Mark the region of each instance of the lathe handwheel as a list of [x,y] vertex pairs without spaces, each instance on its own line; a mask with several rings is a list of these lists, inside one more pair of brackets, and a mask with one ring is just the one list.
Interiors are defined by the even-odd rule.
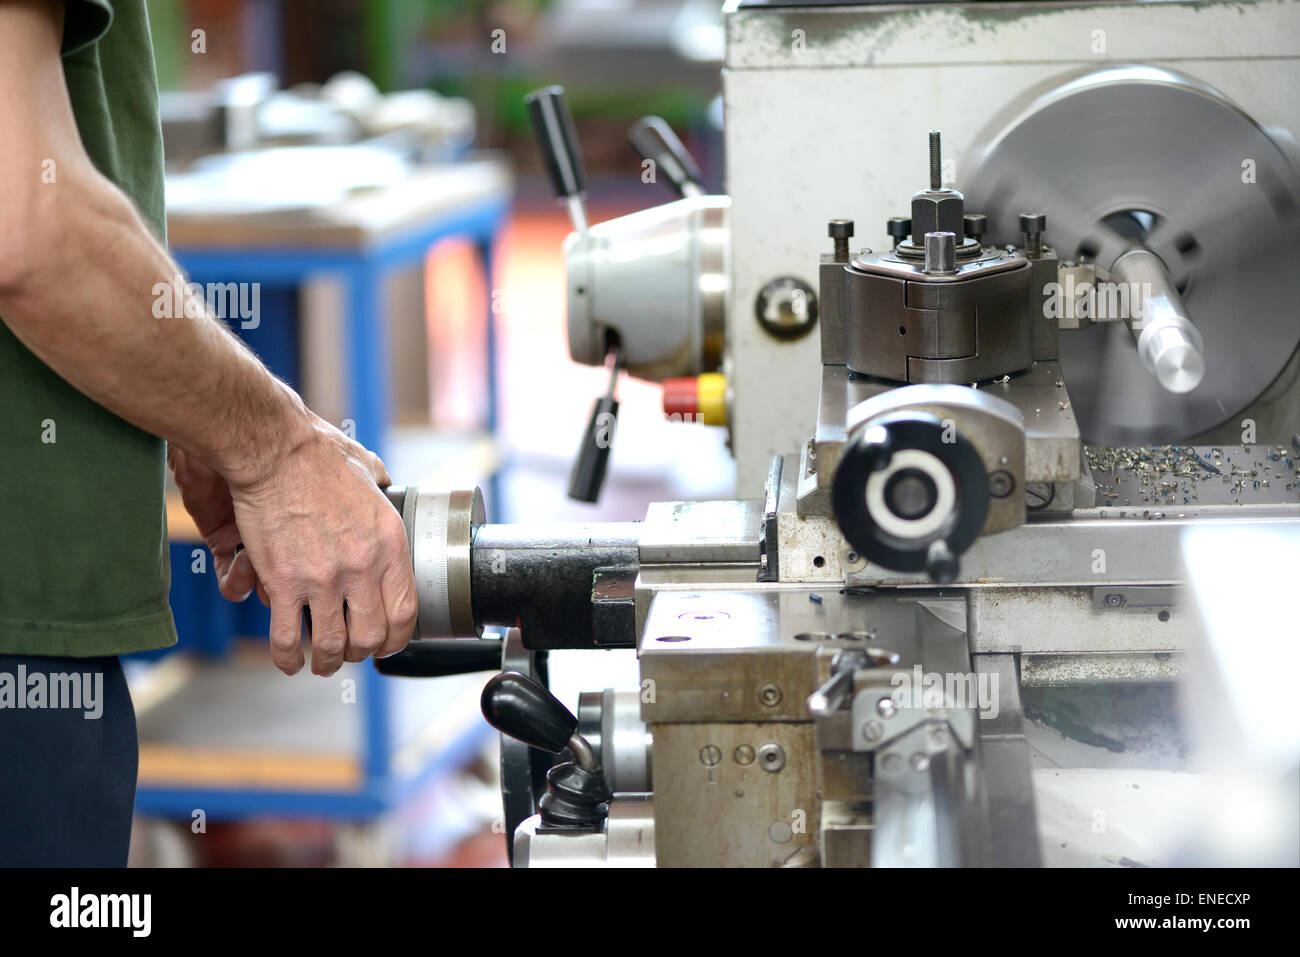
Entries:
[[976,539],[986,520],[989,502],[988,481],[979,454],[968,440],[934,416],[908,411],[882,417],[867,424],[846,450],[833,480],[832,503],[837,521],[848,542],[871,562],[896,571],[927,571],[935,581],[953,580],[957,572],[957,557]]

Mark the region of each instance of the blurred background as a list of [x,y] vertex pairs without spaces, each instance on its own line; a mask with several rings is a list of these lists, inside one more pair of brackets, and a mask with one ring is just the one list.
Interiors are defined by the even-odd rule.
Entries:
[[[646,113],[665,117],[697,158],[710,191],[721,191],[720,2],[686,0],[150,0],[150,11],[162,104],[168,174],[169,244],[192,282],[240,285],[242,300],[222,318],[320,414],[380,452],[396,482],[443,488],[483,487],[490,521],[637,520],[649,501],[729,496],[735,483],[722,429],[665,419],[659,387],[625,379],[619,427],[637,440],[618,443],[600,505],[579,505],[564,496],[571,460],[607,372],[568,360],[561,243],[571,227],[545,178],[524,110],[524,93],[552,82],[566,86],[587,165],[592,222],[671,200],[667,184],[646,183],[626,137],[628,125]],[[380,677],[367,662],[327,679],[280,676],[266,654],[267,612],[255,598],[235,606],[221,600],[206,551],[175,496],[168,498],[173,607],[182,643],[165,654],[133,656],[129,670],[140,725],[141,759],[133,864],[192,865],[505,865],[495,740],[477,709],[483,674],[423,681]],[[552,689],[573,708],[579,688],[601,687],[619,672],[636,681],[630,652],[552,654]]]

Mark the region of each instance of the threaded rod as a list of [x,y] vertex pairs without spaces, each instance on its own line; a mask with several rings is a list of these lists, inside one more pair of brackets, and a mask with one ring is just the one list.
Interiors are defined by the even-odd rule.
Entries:
[[938,190],[942,188],[941,167],[941,153],[940,132],[932,129],[929,133],[929,156],[930,190]]

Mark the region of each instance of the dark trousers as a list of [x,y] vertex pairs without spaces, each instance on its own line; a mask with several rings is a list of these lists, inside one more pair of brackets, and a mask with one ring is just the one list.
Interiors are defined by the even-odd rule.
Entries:
[[[120,662],[116,657],[66,658],[0,655],[0,866],[126,866],[138,768],[138,745],[135,715]],[[43,705],[19,708],[5,690],[26,695],[23,703]],[[71,707],[73,687],[84,694],[79,706]],[[16,687],[21,676],[25,688]],[[43,683],[44,695],[36,696]]]

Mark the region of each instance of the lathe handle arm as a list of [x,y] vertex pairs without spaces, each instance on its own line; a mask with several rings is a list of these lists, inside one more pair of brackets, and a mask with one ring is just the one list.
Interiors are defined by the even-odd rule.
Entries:
[[583,233],[588,227],[583,199],[586,189],[586,179],[574,124],[561,86],[551,85],[529,93],[524,99],[532,126],[557,197],[567,202],[575,230]]
[[386,658],[375,659],[375,667],[382,674],[404,677],[437,677],[499,670],[502,662],[502,641],[490,639],[444,639],[414,640],[400,653]]
[[628,140],[635,152],[645,161],[652,162],[656,175],[662,173],[682,197],[701,195],[704,191],[701,172],[694,160],[667,122],[658,116],[650,115],[637,120],[629,129]]

